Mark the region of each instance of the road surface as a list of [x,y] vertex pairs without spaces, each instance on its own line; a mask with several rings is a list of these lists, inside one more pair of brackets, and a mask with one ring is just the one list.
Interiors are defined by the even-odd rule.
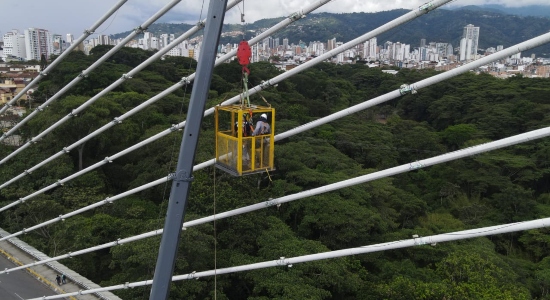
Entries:
[[[44,296],[56,295],[55,292],[23,270],[15,271],[8,274],[4,274],[0,275],[0,300],[17,300],[33,298]],[[4,270],[6,268],[12,268],[17,266],[0,254],[0,270]],[[55,278],[51,280],[55,283]]]

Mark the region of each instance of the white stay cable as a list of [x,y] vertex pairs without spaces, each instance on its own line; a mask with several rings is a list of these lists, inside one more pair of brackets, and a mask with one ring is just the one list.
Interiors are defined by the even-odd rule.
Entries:
[[[428,245],[435,246],[440,243],[508,233],[535,229],[549,227],[550,225],[550,218],[546,218],[536,220],[506,224],[461,231],[396,241],[339,250],[288,258],[284,257],[275,260],[256,263],[200,272],[194,272],[187,274],[173,276],[171,281],[176,281],[196,279],[217,275],[248,271],[272,267],[291,267],[295,264],[350,256],[398,249],[411,247]],[[108,287],[99,288],[76,292],[30,299],[31,300],[52,299],[56,299],[73,296],[138,287],[151,285],[154,280],[146,280],[137,282],[121,284]]]
[[[550,127],[536,130],[499,140],[479,145],[414,162],[357,177],[305,191],[255,204],[183,223],[182,229],[214,221],[263,209],[285,203],[341,189],[400,174],[443,163],[514,145],[539,139],[546,137],[550,135]],[[67,258],[97,250],[139,240],[157,235],[162,234],[163,230],[162,229],[123,239],[113,242],[67,254],[48,260],[36,262],[32,264],[1,271],[0,274],[19,269],[40,264],[59,259]],[[127,192],[91,205],[51,220],[9,235],[0,239],[2,241],[9,239],[56,222],[61,221],[67,218],[91,209],[117,200],[128,194],[143,190],[143,186]]]
[[[88,37],[94,33],[96,29],[100,26],[120,8],[124,4],[129,0],[120,0],[116,5],[112,7],[109,11],[88,29],[84,31],[82,35],[75,41],[71,44],[72,45],[68,48],[49,65],[43,70],[39,74],[36,78],[32,81],[11,100],[4,105],[0,110],[0,114],[2,114],[18,100],[24,95],[44,77],[51,71],[67,56],[77,47]],[[0,137],[0,142],[6,137]]]
[[[116,118],[111,122],[98,129],[69,146],[64,148],[59,152],[48,158],[40,163],[8,181],[0,185],[0,189],[4,188],[31,173],[37,170],[37,169],[74,149],[85,142],[120,123],[126,119],[180,88],[184,85],[190,83],[195,77],[195,72],[179,82],[124,114]],[[273,27],[254,38],[249,41],[249,44],[253,45],[277,31],[300,19],[308,13],[333,0],[322,0],[309,6],[301,11],[293,14]],[[119,157],[116,153],[115,155],[78,172],[79,176],[90,171]],[[237,50],[235,49],[215,61],[216,66],[224,62],[236,54]],[[54,185],[46,188],[48,190],[58,185]],[[65,179],[59,181],[63,183],[67,181]],[[47,190],[41,190],[42,193]],[[74,175],[70,177],[75,178]]]
[[[35,110],[7,132],[0,137],[0,142],[15,132],[36,115],[41,112],[51,103],[57,99],[83,79],[87,77],[91,72],[126,45],[129,42],[138,34],[144,31],[153,23],[182,0],[173,0],[169,3],[141,25],[133,30],[127,37],[105,54],[89,67],[76,77],[49,99],[38,107]],[[0,161],[0,165],[4,163],[12,157],[38,141],[44,134],[39,137],[34,138],[5,158]],[[78,109],[73,111],[69,118],[74,116],[83,109]],[[57,127],[56,124],[48,129],[50,131]],[[70,54],[66,50],[65,53]]]

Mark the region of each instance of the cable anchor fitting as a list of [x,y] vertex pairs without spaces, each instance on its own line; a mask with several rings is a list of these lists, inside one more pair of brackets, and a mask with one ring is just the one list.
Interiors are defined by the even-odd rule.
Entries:
[[132,79],[132,76],[127,74],[123,74],[122,77],[122,79],[127,80],[128,79]]
[[93,34],[94,32],[95,34],[95,31],[87,29],[82,33],[89,35]]
[[65,147],[61,150],[65,153],[69,153],[71,151],[66,148],[68,147]]
[[401,84],[399,91],[401,95],[410,94],[416,94],[417,92],[411,85],[403,84],[402,86]]
[[201,29],[205,27],[205,22],[201,21],[198,21],[196,25],[198,29]]
[[119,119],[119,117],[115,117],[112,122],[112,123],[117,124],[123,123],[121,122],[123,121]]
[[105,157],[104,161],[107,163],[112,163],[113,162],[109,157]]

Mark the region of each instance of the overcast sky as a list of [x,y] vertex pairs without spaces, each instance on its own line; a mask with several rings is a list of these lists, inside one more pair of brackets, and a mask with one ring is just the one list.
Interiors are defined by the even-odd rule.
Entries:
[[[61,34],[72,33],[76,39],[81,35],[84,30],[89,28],[112,7],[120,0],[0,0],[0,34],[15,29],[23,30],[30,27],[43,28],[55,33]],[[131,30],[141,24],[171,0],[128,0],[116,14],[105,22],[95,33],[110,34]],[[271,18],[285,16],[319,0],[244,0],[245,21],[250,23],[260,19]],[[426,0],[334,0],[315,12],[374,12],[401,8],[412,9],[428,1]],[[209,0],[205,0],[204,7],[202,0],[183,0],[158,22],[183,23],[195,24],[201,17],[201,8],[203,5],[202,18],[206,15]],[[450,5],[457,6],[476,4],[501,4],[509,6],[544,5],[549,5],[549,0],[458,0]],[[243,3],[232,9],[226,16],[225,23],[240,23],[240,13],[243,9]]]

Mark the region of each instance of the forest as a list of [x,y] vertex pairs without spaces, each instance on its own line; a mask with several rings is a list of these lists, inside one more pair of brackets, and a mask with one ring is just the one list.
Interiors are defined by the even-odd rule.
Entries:
[[[174,273],[177,275],[394,241],[411,238],[541,218],[550,217],[550,140],[543,139],[441,164],[189,228],[183,230]],[[186,217],[187,221],[289,195],[407,163],[545,127],[550,123],[550,80],[513,77],[506,80],[470,72],[419,91],[275,143],[275,172],[234,177],[212,166],[195,172]],[[540,229],[347,257],[176,282],[171,285],[170,299],[550,299],[550,230]],[[296,127],[434,75],[437,71],[402,69],[394,76],[361,64],[341,65],[322,63],[251,97],[251,102],[262,105],[264,97],[276,110],[275,135]],[[1,213],[0,227],[14,233],[169,175],[175,170],[182,133],[178,131]],[[162,228],[171,185],[167,182],[18,237],[52,257]],[[196,70],[196,61],[187,58],[167,57],[152,64],[63,125],[0,167],[0,181],[6,182],[169,87]],[[185,120],[193,85],[185,86],[65,155],[0,190],[0,206],[4,206],[71,175]],[[59,261],[102,286],[152,279],[160,240],[158,236]],[[154,53],[125,47],[96,70],[21,128],[19,134],[27,140],[37,135]],[[98,45],[89,56],[75,51],[42,81],[33,96],[33,107],[49,98],[111,48]],[[211,107],[242,92],[241,67],[234,61],[215,68],[206,107]],[[214,158],[214,116],[206,116],[203,122],[195,164]],[[249,86],[255,86],[281,73],[269,63],[251,63]],[[122,299],[148,299],[150,287],[115,291]],[[0,154],[3,159],[16,149],[2,144]]]

